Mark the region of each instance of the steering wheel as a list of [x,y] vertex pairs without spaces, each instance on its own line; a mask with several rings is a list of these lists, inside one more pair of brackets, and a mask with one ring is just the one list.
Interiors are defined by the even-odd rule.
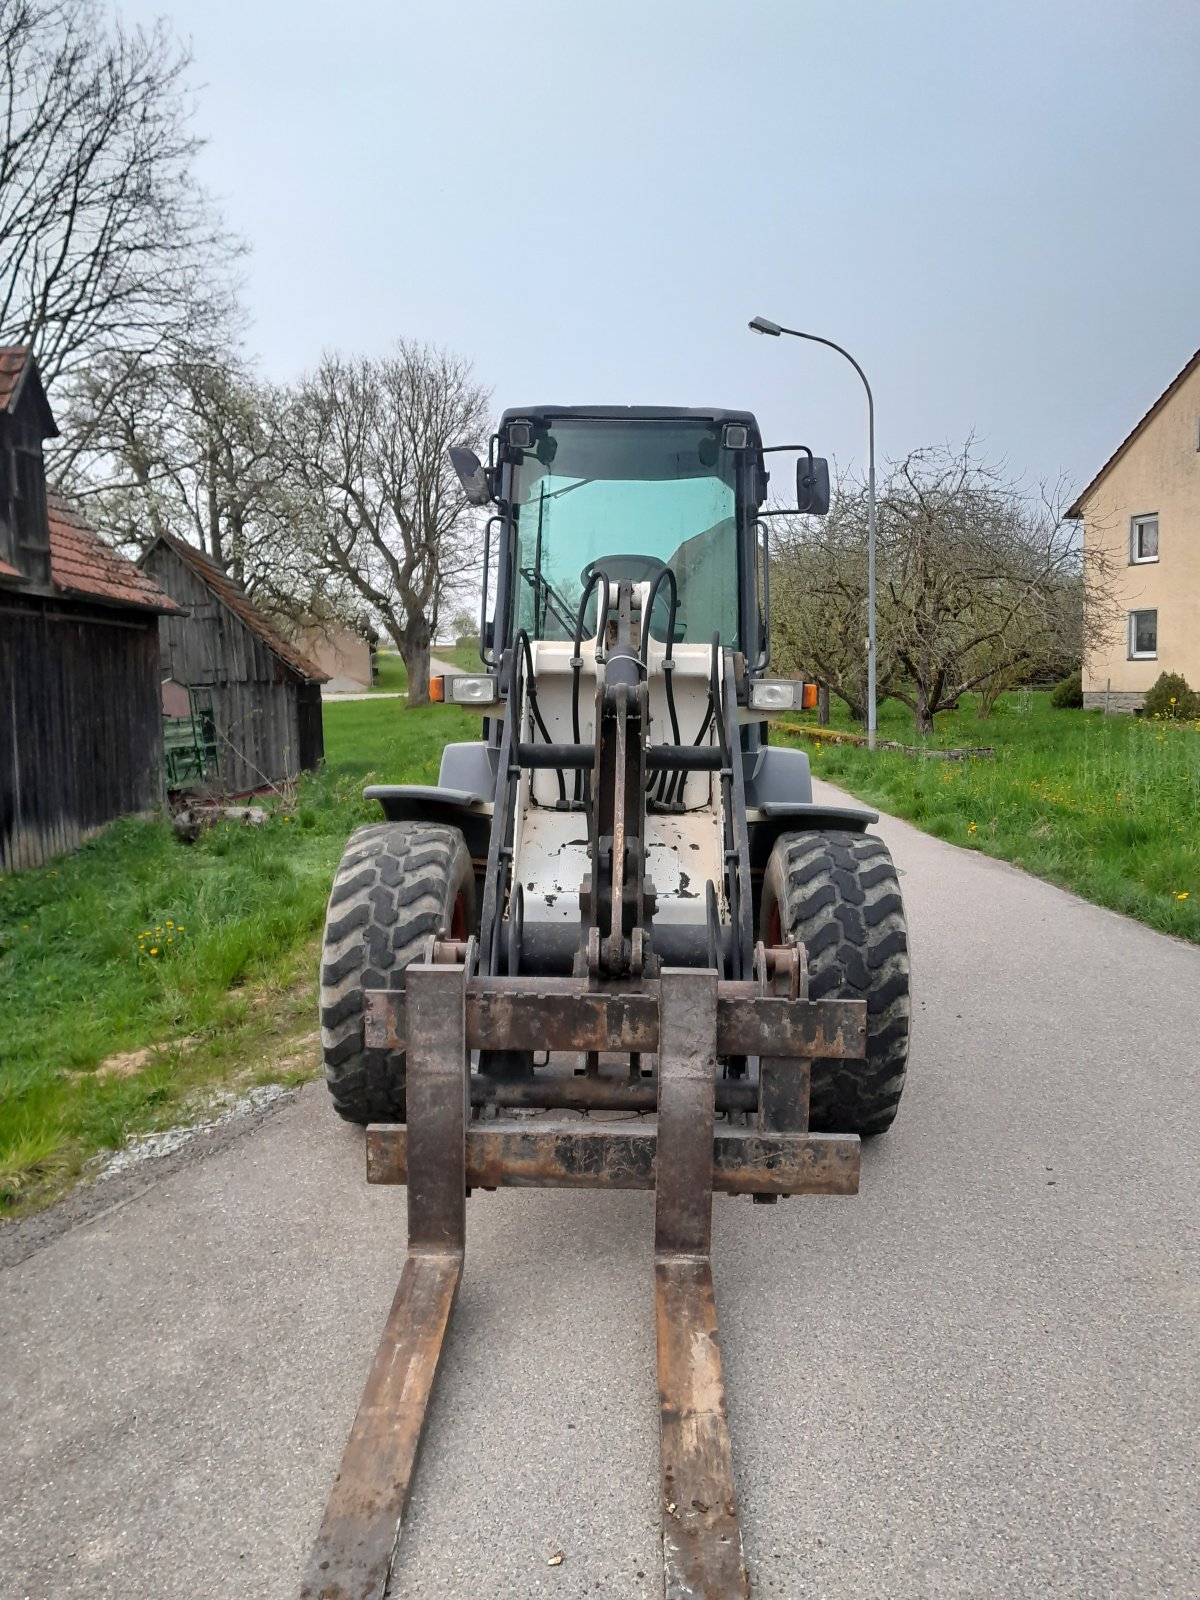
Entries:
[[585,586],[596,571],[604,571],[612,585],[624,579],[636,583],[651,581],[666,563],[654,556],[643,554],[615,554],[593,560],[584,567],[581,574],[581,581]]

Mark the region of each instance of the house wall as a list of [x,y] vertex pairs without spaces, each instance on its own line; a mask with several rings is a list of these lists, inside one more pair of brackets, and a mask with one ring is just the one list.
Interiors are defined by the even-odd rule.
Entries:
[[[1082,507],[1088,549],[1104,548],[1117,567],[1121,629],[1108,643],[1090,652],[1082,673],[1086,705],[1104,704],[1106,684],[1110,685],[1110,709],[1133,710],[1163,671],[1180,672],[1194,689],[1200,686],[1200,450],[1200,367],[1187,380],[1106,475]],[[1158,643],[1156,659],[1130,659],[1126,613],[1146,609],[1158,610]],[[1159,560],[1152,563],[1130,564],[1131,518],[1156,512],[1159,520]]]
[[327,632],[315,628],[302,630],[295,639],[296,647],[312,660],[331,681],[325,689],[336,691],[351,688],[369,688],[371,684],[371,652],[369,642],[346,628]]
[[36,866],[50,856],[76,848],[87,835],[121,814],[152,809],[163,800],[163,753],[157,616],[0,591],[0,872]]
[[143,568],[189,614],[164,616],[159,619],[162,676],[211,694],[217,733],[220,789],[234,795],[291,779],[307,767],[315,766],[320,754],[319,686],[312,686],[318,703],[317,730],[313,735],[311,714],[302,718],[299,699],[308,690],[261,639],[226,608],[203,580],[165,545],[157,545],[147,555]]

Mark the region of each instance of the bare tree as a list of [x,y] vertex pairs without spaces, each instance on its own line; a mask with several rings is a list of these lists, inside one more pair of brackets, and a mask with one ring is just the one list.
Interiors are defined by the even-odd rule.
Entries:
[[92,364],[103,351],[153,352],[169,339],[199,340],[230,315],[230,268],[236,250],[193,174],[198,142],[190,126],[191,104],[185,82],[190,56],[162,23],[130,31],[105,22],[94,0],[0,0],[0,341],[34,344],[47,385]]
[[286,476],[280,469],[286,398],[233,359],[213,360],[186,351],[169,361],[110,355],[79,380],[69,422],[91,439],[87,478],[73,484],[76,495],[91,502],[95,519],[118,542],[137,549],[165,531],[193,543],[247,590],[256,603],[281,620],[349,621],[361,611],[361,600],[320,565],[301,557],[304,540]]
[[330,354],[301,386],[287,410],[282,464],[311,558],[334,579],[356,592],[382,621],[406,663],[410,706],[427,703],[430,645],[442,606],[455,604],[479,568],[479,533],[446,454],[452,444],[481,448],[489,425],[490,395],[474,381],[468,362],[426,345],[402,340],[387,358],[350,360]]
[[[843,476],[837,482],[827,518],[779,518],[773,521],[771,595],[773,652],[778,666],[805,676],[842,701],[855,718],[865,723],[867,692],[867,533],[865,509],[858,504],[862,490]],[[880,692],[884,692],[889,675],[885,670],[877,675]]]
[[[877,644],[879,692],[910,707],[918,733],[929,733],[937,711],[953,708],[967,691],[981,690],[985,711],[1002,689],[1052,662],[1079,661],[1087,645],[1112,628],[1114,572],[1099,551],[1084,557],[1077,528],[1065,519],[1066,495],[1057,490],[1032,497],[995,470],[977,462],[970,441],[961,451],[919,450],[891,469],[879,498],[877,561]],[[776,626],[786,656],[824,682],[859,715],[865,694],[866,584],[865,504],[858,486],[842,482],[826,527],[796,526],[777,554],[775,589],[784,610]]]

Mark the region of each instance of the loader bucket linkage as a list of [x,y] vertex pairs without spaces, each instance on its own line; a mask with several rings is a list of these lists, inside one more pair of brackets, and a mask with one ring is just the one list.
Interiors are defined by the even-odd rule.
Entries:
[[[479,678],[488,745],[447,747],[438,790],[376,789],[389,821],[353,835],[331,897],[321,998],[327,1076],[340,1112],[365,1123],[368,1182],[407,1185],[408,1255],[305,1575],[301,1600],[384,1600],[465,1258],[467,1196],[501,1187],[653,1189],[663,1568],[665,1600],[746,1600],[749,1591],[729,1436],[710,1252],[713,1191],[770,1203],[785,1195],[858,1193],[861,1132],[887,1126],[898,1098],[907,1038],[907,945],[894,870],[882,842],[863,837],[869,814],[823,812],[796,789],[809,778],[798,753],[766,751],[752,694],[766,657],[723,646],[708,621],[729,598],[715,560],[732,525],[743,540],[733,571],[741,639],[767,627],[765,599],[752,588],[759,551],[753,513],[766,491],[756,426],[746,413],[550,411],[540,420],[507,413],[487,470],[469,456],[467,482],[494,496],[503,523],[493,679]],[[681,484],[670,525],[685,530],[676,554],[591,558],[573,589],[580,539],[597,521],[586,495],[617,481],[624,516],[646,480],[656,514]],[[649,1114],[617,1123],[588,1119],[587,1111],[618,1108]],[[460,775],[486,773],[472,795]]]

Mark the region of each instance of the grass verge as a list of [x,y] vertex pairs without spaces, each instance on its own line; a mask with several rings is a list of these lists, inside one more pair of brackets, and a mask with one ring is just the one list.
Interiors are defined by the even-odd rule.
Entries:
[[[1200,943],[1200,730],[1199,726],[1051,708],[1048,693],[1004,696],[989,719],[980,720],[968,696],[957,713],[939,714],[929,745],[942,748],[993,747],[994,757],[950,762],[796,736],[810,754],[814,773],[847,789],[867,803],[909,819],[936,837],[1002,858],[1104,906],[1135,917],[1162,931]],[[879,737],[917,744],[908,712],[891,702],[880,708]],[[844,715],[834,718],[834,729],[851,726]]]
[[260,827],[220,824],[191,846],[178,842],[166,822],[119,821],[76,853],[0,883],[0,1217],[52,1199],[101,1150],[119,1147],[131,1133],[154,1131],[180,1120],[214,1087],[301,1079],[316,1070],[316,946],[332,874],[351,828],[380,815],[360,794],[367,781],[436,782],[441,747],[450,739],[477,737],[478,718],[449,708],[405,709],[400,701],[325,706],[326,766],[301,781],[293,804],[272,803],[270,820]]

